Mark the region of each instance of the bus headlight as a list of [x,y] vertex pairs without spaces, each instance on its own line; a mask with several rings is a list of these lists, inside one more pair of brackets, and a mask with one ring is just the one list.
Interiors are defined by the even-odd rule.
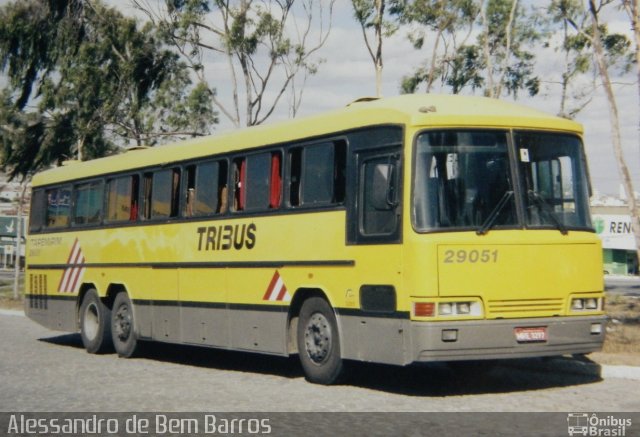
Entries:
[[482,316],[482,306],[480,302],[476,301],[463,301],[459,302],[442,302],[438,304],[438,315],[447,317],[448,316]]
[[457,303],[456,308],[457,314],[466,315],[470,314],[471,312],[471,304],[468,302],[463,302],[461,303]]
[[580,310],[584,309],[584,299],[580,298],[576,298],[578,299],[573,299],[572,302],[571,306],[573,310]]
[[484,312],[482,302],[478,300],[445,301],[441,302],[437,301],[427,302],[412,302],[412,317],[427,318],[436,317],[444,319],[452,319],[457,317],[465,319],[482,317]]
[[577,312],[584,311],[593,311],[602,310],[602,305],[603,299],[601,298],[579,297],[581,298],[572,298],[571,303],[571,311]]
[[593,310],[598,309],[598,300],[594,298],[590,298],[585,300],[585,308],[588,309]]
[[439,315],[452,315],[453,313],[453,305],[450,303],[440,303],[438,306],[439,310],[439,312],[438,310]]

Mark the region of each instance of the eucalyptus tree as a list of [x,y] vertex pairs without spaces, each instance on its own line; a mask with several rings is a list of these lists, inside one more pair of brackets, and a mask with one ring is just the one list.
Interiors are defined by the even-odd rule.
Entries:
[[461,66],[456,63],[460,60],[459,53],[463,53],[474,28],[474,24],[479,12],[478,6],[474,0],[392,0],[391,5],[391,12],[398,17],[399,22],[410,27],[408,37],[416,50],[426,50],[428,56],[423,66],[419,67],[411,74],[403,78],[401,88],[403,92],[415,92],[418,86],[424,84],[426,92],[431,92],[437,81],[447,83],[451,73],[460,75],[460,71],[451,70]]
[[[315,58],[318,50],[325,44],[331,28],[334,0],[166,0],[162,2],[152,2],[148,0],[131,0],[134,6],[146,14],[151,23],[162,31],[166,40],[175,47],[202,83],[213,89],[213,84],[229,84],[229,99],[212,92],[211,97],[216,107],[236,126],[261,124],[272,115],[284,96],[290,96],[289,108],[292,116],[298,111],[307,77],[317,72],[321,61]],[[226,65],[226,72],[220,76],[221,64]]]
[[[558,115],[567,118],[574,118],[591,100],[595,91],[595,82],[589,73],[593,72],[593,58],[589,40],[585,33],[589,35],[589,26],[588,15],[584,9],[582,0],[551,0],[546,10],[548,18],[552,25],[551,31],[560,31],[561,38],[560,43],[556,50],[562,54],[562,61],[563,65],[560,83],[560,98]],[[590,76],[589,80],[583,80]]]
[[453,93],[458,93],[469,87],[473,91],[480,89],[486,96],[498,98],[508,94],[517,97],[518,92],[525,89],[531,96],[539,92],[539,79],[534,73],[535,57],[532,48],[539,38],[537,16],[526,9],[516,0],[395,0],[390,7],[401,22],[412,26],[414,30],[408,36],[416,49],[429,48],[430,52],[424,64],[402,80],[402,92],[414,92],[423,83],[428,93],[438,84],[450,87]]
[[640,259],[640,216],[632,179],[622,146],[622,138],[618,106],[609,70],[619,65],[619,61],[622,60],[622,67],[627,70],[630,66],[629,51],[631,44],[624,34],[607,34],[606,27],[599,21],[604,8],[614,3],[614,0],[588,0],[588,11],[591,25],[590,34],[584,33],[588,37],[593,48],[594,59],[596,64],[600,79],[609,107],[609,116],[611,128],[611,138],[618,169],[626,195],[628,210],[631,217],[631,224],[634,235],[638,259]]
[[[351,0],[352,6],[354,11],[354,15],[361,28],[366,47],[374,65],[375,71],[375,81],[376,95],[381,97],[382,87],[383,55],[383,39],[392,35],[398,28],[397,24],[393,21],[387,18],[385,12],[387,8],[387,4],[386,0]],[[373,36],[368,35],[373,29]]]
[[535,56],[531,48],[538,41],[539,35],[535,14],[528,13],[518,0],[483,0],[481,8],[481,32],[478,39],[478,45],[482,48],[485,83],[484,92],[487,97],[501,98],[505,92],[516,97],[520,90],[525,90],[532,96],[539,92],[539,78],[534,74]]
[[65,0],[25,0],[8,4],[0,9],[0,69],[7,75],[9,83],[2,93],[0,104],[0,132],[2,136],[2,165],[12,177],[20,176],[24,179],[39,169],[74,157],[89,159],[115,152],[119,147],[130,143],[151,145],[173,136],[192,136],[208,133],[217,120],[206,91],[191,82],[186,65],[180,62],[178,55],[164,47],[160,39],[148,28],[140,29],[134,19],[126,17],[97,1]]

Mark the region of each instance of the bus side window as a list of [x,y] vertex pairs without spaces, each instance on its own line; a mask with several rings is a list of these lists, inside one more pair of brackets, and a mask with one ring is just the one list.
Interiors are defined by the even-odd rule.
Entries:
[[71,186],[67,187],[64,187],[46,190],[47,202],[46,227],[51,228],[57,228],[69,226],[70,217],[71,197]]
[[154,172],[152,181],[153,189],[151,193],[151,219],[158,219],[174,217],[178,217],[180,171],[179,167],[172,169],[161,170]]
[[346,185],[346,167],[347,145],[345,141],[341,140],[334,143],[335,150],[334,153],[334,180],[333,203],[340,204],[345,201]]
[[145,173],[143,177],[143,184],[142,211],[141,220],[147,220],[151,219],[152,190],[153,184],[153,173]]
[[227,184],[228,178],[228,163],[226,160],[220,161],[218,180],[218,207],[215,213],[223,214],[228,211],[228,188]]
[[130,210],[129,221],[137,221],[139,212],[138,210],[139,186],[139,176],[134,174],[131,178],[131,191],[130,206]]
[[291,148],[289,153],[290,167],[289,199],[289,204],[293,207],[300,206],[300,193],[302,173],[302,147]]
[[100,223],[102,219],[103,197],[104,190],[102,181],[99,181],[76,185],[75,188],[75,196],[73,220],[73,225],[81,225],[96,224]]
[[344,141],[338,141],[311,145],[300,148],[293,148],[290,152],[291,165],[290,170],[289,201],[291,206],[309,206],[338,204],[344,202],[345,192],[346,154],[346,145]]
[[107,184],[106,192],[107,196],[107,208],[105,220],[109,222],[136,221],[137,217],[138,178],[138,175],[132,175],[109,180]]
[[233,209],[235,211],[241,211],[245,209],[246,197],[246,158],[238,158],[233,160],[233,181],[234,187],[233,198],[234,202]]
[[226,211],[226,190],[227,166],[226,161],[212,161],[186,167],[186,178],[187,189],[184,216],[189,217],[206,216],[220,213]]
[[247,157],[245,162],[246,168],[245,172],[246,176],[244,186],[245,202],[244,207],[246,211],[260,211],[268,209],[271,191],[270,185],[271,173],[271,153],[261,153],[259,154],[251,155]]
[[47,200],[45,191],[41,189],[35,189],[32,196],[30,212],[29,223],[29,228],[30,232],[36,232],[41,230],[45,226],[46,222],[46,213],[47,209],[46,200]]
[[270,187],[270,195],[269,208],[276,209],[280,207],[281,202],[282,180],[281,166],[282,160],[282,156],[280,152],[273,152],[271,155],[271,164]]
[[254,154],[242,158],[238,158],[233,161],[234,167],[234,211],[261,211],[279,208],[281,203],[282,175],[281,171],[282,155],[280,151]]
[[186,189],[184,206],[183,215],[185,217],[194,217],[194,210],[196,183],[196,165],[188,165],[185,170]]

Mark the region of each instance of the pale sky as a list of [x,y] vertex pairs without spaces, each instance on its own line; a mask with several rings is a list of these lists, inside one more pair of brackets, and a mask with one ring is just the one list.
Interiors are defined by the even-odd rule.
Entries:
[[[316,55],[324,60],[317,74],[307,80],[299,117],[341,107],[358,98],[375,94],[374,69],[363,40],[359,26],[353,18],[350,0],[337,0],[332,31],[326,44]],[[600,88],[588,106],[575,119],[584,125],[585,133],[584,139],[594,190],[618,195],[620,183],[610,140],[609,112],[606,100]],[[640,191],[640,139],[639,134],[640,116],[638,90],[633,73],[617,78],[615,91],[620,114],[625,158],[633,176],[636,191]],[[383,73],[383,96],[398,96],[401,78],[426,61],[429,52],[414,50],[406,37],[407,31],[402,29],[383,43],[383,54],[385,66]],[[559,87],[548,83],[559,81],[562,69],[561,56],[548,49],[537,57],[536,72],[544,82],[539,95],[531,99],[524,91],[516,102],[554,114],[559,110]],[[205,65],[207,77],[223,100],[230,101],[230,84],[228,67],[225,59],[211,57]],[[625,32],[630,35],[629,26],[625,13],[613,11],[607,22],[611,31]],[[128,0],[108,0],[127,15],[135,14]],[[269,120],[273,122],[288,117],[288,107],[284,101]],[[221,124],[214,130],[219,131],[232,129],[231,123],[221,114]],[[540,0],[529,4],[543,5]],[[9,1],[0,0],[0,7]],[[148,0],[152,5],[159,0]],[[0,87],[5,82],[0,76]]]

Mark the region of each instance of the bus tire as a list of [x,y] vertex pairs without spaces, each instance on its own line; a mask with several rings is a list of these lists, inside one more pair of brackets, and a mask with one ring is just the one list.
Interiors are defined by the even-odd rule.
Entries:
[[132,304],[126,292],[121,292],[116,295],[113,305],[111,323],[111,329],[114,347],[117,353],[120,357],[129,358],[134,356],[138,348],[138,342],[136,337]]
[[80,308],[79,316],[80,322],[80,330],[82,342],[87,352],[94,354],[109,352],[112,350],[111,322],[111,310],[103,303],[95,289],[89,289],[83,298]]
[[298,350],[300,359],[306,378],[310,382],[327,385],[338,383],[344,378],[346,367],[344,361],[340,355],[340,342],[336,319],[333,310],[325,299],[318,297],[312,297],[304,301],[300,311],[297,333]]

